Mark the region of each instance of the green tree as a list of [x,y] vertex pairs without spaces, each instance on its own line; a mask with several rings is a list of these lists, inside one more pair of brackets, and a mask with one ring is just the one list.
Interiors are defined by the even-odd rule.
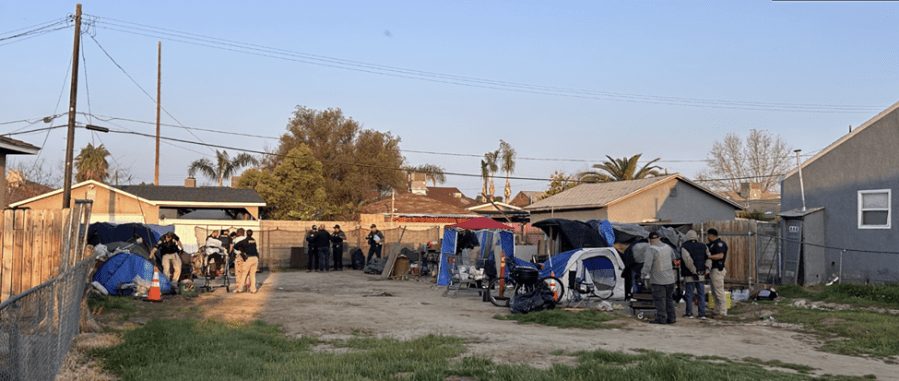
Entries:
[[494,199],[495,188],[493,180],[496,172],[499,168],[498,163],[500,155],[500,150],[485,153],[485,161],[487,165],[489,172],[489,187],[487,196],[490,201],[493,201]]
[[227,151],[221,151],[216,150],[216,162],[214,163],[206,158],[199,159],[191,163],[188,168],[188,175],[193,178],[198,171],[205,176],[213,180],[217,180],[219,187],[223,186],[223,178],[233,176],[239,169],[250,165],[254,165],[258,164],[257,159],[246,153],[241,153],[232,158],[228,155]]
[[105,148],[102,143],[98,146],[94,146],[89,142],[86,147],[82,148],[79,154],[75,157],[74,162],[76,170],[75,181],[80,182],[90,180],[94,180],[100,182],[105,182],[109,175],[109,164],[105,158],[111,154]]
[[485,202],[487,200],[488,188],[488,183],[490,178],[489,165],[485,160],[480,160],[481,172],[481,176],[483,181],[483,185],[481,194],[484,198]]
[[550,183],[544,195],[540,198],[541,200],[560,193],[564,191],[572,188],[579,184],[575,176],[567,175],[564,172],[556,170],[550,177]]
[[331,209],[324,214],[332,215],[338,210],[356,210],[365,202],[373,197],[379,197],[392,190],[404,188],[406,179],[403,171],[405,159],[399,148],[400,138],[389,133],[362,128],[359,122],[345,116],[340,109],[315,110],[302,106],[297,106],[287,125],[287,132],[280,137],[278,146],[273,151],[276,155],[269,156],[263,163],[263,168],[274,170],[283,160],[284,155],[296,148],[305,145],[312,153],[314,159],[321,162],[327,201]]
[[514,171],[516,162],[515,161],[516,151],[506,142],[500,139],[501,163],[501,169],[506,173],[506,181],[504,190],[504,194],[506,202],[510,202],[512,193],[510,180],[510,176]]
[[577,181],[592,183],[598,182],[617,181],[640,179],[651,177],[660,176],[662,168],[652,164],[660,160],[659,158],[654,159],[645,164],[641,167],[638,167],[638,162],[642,154],[637,154],[630,158],[626,157],[619,159],[614,159],[607,155],[608,161],[598,164],[594,164],[593,168],[600,170],[598,171],[591,170],[581,172],[576,175]]
[[322,173],[323,164],[314,159],[311,151],[308,147],[300,146],[290,151],[272,171],[264,169],[249,169],[242,174],[238,182],[238,187],[254,189],[267,203],[266,213],[267,217],[282,220],[302,220],[323,219],[330,209],[326,199],[325,183]]

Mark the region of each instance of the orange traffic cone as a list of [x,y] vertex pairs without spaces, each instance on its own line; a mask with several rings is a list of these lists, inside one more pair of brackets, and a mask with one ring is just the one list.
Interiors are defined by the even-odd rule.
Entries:
[[159,278],[158,268],[154,266],[154,273],[150,289],[149,290],[148,295],[146,299],[147,301],[158,302],[162,302],[161,295],[161,291],[160,287]]

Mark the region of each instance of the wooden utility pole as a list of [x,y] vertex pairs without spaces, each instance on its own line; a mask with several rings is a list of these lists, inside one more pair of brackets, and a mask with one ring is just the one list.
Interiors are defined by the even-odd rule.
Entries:
[[68,120],[68,125],[64,180],[63,193],[63,203],[62,208],[66,209],[70,208],[73,163],[74,135],[76,111],[78,73],[82,11],[82,5],[77,3],[74,19],[75,26],[72,66],[72,75],[70,89],[70,102]]
[[154,185],[159,186],[159,170],[160,148],[160,116],[161,102],[160,98],[161,94],[161,40],[158,43],[158,64],[157,87],[156,127],[156,136],[155,159],[155,166]]

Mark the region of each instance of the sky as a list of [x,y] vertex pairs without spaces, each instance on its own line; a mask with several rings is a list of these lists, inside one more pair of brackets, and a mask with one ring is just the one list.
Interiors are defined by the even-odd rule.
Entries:
[[[162,41],[162,108],[163,136],[195,142],[258,151],[275,146],[291,115],[297,104],[315,109],[338,108],[365,127],[399,136],[407,165],[432,164],[473,177],[449,175],[446,183],[473,197],[481,190],[480,157],[506,140],[518,153],[512,191],[545,190],[553,171],[577,172],[603,161],[642,153],[644,161],[657,157],[665,170],[693,177],[707,165],[703,162],[715,141],[732,132],[745,137],[751,129],[767,130],[805,153],[817,152],[899,100],[899,55],[894,39],[899,33],[899,2],[719,2],[357,1],[156,1],[152,2],[82,1],[86,24],[79,73],[77,109],[98,117],[78,116],[78,122],[155,135],[157,43]],[[3,39],[74,13],[75,2],[2,0],[0,10],[0,135],[66,124],[73,36],[72,26],[34,36]],[[153,183],[155,142],[150,137],[76,129],[75,153],[87,144],[103,144],[112,153],[111,164],[133,174],[133,183]],[[170,142],[161,145],[161,185],[182,185],[190,162],[213,155],[214,147]],[[28,165],[42,160],[46,169],[62,174],[66,128],[9,136],[42,147],[40,157],[17,156],[13,161]],[[62,113],[48,125],[37,119]],[[109,116],[147,122],[108,120]],[[496,180],[497,195],[505,181]],[[216,131],[188,130],[177,125]]]

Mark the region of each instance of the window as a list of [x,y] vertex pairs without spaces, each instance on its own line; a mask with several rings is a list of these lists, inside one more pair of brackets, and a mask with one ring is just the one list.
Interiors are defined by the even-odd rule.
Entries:
[[881,190],[866,190],[858,192],[858,225],[859,229],[891,229],[891,189],[883,189]]

